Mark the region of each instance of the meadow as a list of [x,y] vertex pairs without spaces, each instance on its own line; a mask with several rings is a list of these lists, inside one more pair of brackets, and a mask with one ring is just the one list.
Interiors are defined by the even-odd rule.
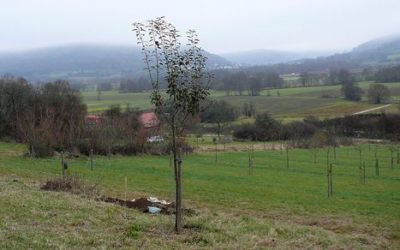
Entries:
[[[322,118],[326,118],[349,115],[359,111],[381,106],[368,103],[365,96],[361,102],[353,102],[347,101],[340,97],[340,85],[333,86],[299,87],[291,88],[273,89],[269,91],[270,97],[267,90],[263,90],[260,96],[227,96],[225,92],[221,91],[211,91],[211,99],[224,100],[240,108],[245,103],[255,103],[258,112],[268,112],[277,119],[287,121],[301,119],[307,116],[312,115]],[[97,92],[93,90],[82,92],[84,101],[88,106],[89,113],[98,113],[105,110],[108,106],[118,104],[124,107],[127,105],[141,109],[152,109],[152,106],[149,99],[150,92],[134,93],[120,93],[117,91],[104,91],[101,95],[101,100],[97,100]],[[392,96],[392,102],[397,102],[400,98],[400,83],[384,83],[390,89]],[[368,87],[372,82],[360,82],[359,86],[366,92]],[[391,107],[387,109],[392,112],[398,112],[397,107]],[[382,110],[376,111],[381,112]]]
[[[184,156],[184,183],[183,194],[185,205],[198,211],[199,215],[186,218],[186,233],[175,237],[172,231],[173,219],[169,216],[150,216],[111,205],[66,194],[54,194],[37,190],[39,183],[60,174],[59,158],[33,159],[22,156],[25,149],[20,145],[0,143],[1,207],[1,231],[7,233],[0,237],[0,247],[12,244],[24,228],[26,218],[30,212],[47,214],[61,209],[78,224],[87,216],[94,228],[83,226],[65,226],[63,231],[84,230],[82,241],[89,246],[98,246],[93,240],[105,233],[100,227],[107,224],[120,241],[129,245],[152,244],[163,242],[165,248],[217,248],[223,246],[229,248],[269,247],[292,248],[400,248],[400,170],[398,146],[368,144],[328,149],[290,149],[287,155],[285,150],[256,150],[253,154],[253,167],[249,170],[249,151],[225,152],[220,147],[216,161],[214,152],[200,152]],[[113,156],[95,158],[94,171],[90,170],[89,158],[83,157],[69,159],[69,173],[78,175],[89,183],[96,183],[105,195],[131,199],[144,196],[154,196],[173,201],[173,176],[168,156],[146,156],[129,157]],[[327,196],[327,162],[333,163],[333,197]],[[61,241],[67,246],[74,246],[74,237],[63,239],[52,233],[50,237],[40,236],[44,240],[55,244]],[[41,230],[46,230],[50,218],[38,216],[29,220]],[[36,235],[32,232],[25,238],[21,237],[14,247],[29,246],[29,240]],[[63,205],[81,208],[82,212],[65,211]],[[56,228],[62,227],[63,215],[58,215],[55,219]],[[360,164],[365,164],[365,185],[361,180]],[[118,232],[118,226],[108,220],[116,220],[124,233]],[[5,212],[15,210],[15,216],[5,215]],[[379,175],[377,175],[376,159],[379,159]],[[128,180],[127,191],[124,187],[125,176]],[[131,220],[125,220],[120,216],[128,216]],[[85,231],[94,230],[93,235]],[[20,194],[24,200],[15,197]],[[95,219],[97,212],[100,219]]]

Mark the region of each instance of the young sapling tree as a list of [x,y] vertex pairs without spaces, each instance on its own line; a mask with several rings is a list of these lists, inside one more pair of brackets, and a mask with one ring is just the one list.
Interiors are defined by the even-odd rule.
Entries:
[[[182,37],[176,28],[171,24],[166,21],[165,17],[161,17],[142,23],[138,22],[133,24],[138,44],[140,45],[143,53],[145,66],[149,76],[153,89],[151,96],[151,102],[155,105],[155,110],[161,120],[165,122],[169,129],[170,133],[174,175],[175,181],[175,201],[176,207],[175,232],[180,233],[182,229],[182,198],[181,159],[179,159],[177,139],[183,134],[188,118],[196,114],[200,111],[200,103],[205,100],[209,94],[208,86],[210,81],[210,75],[206,73],[206,59],[200,46],[198,36],[194,30],[189,30],[184,37]],[[187,38],[187,44],[184,46],[180,43],[183,38]]]

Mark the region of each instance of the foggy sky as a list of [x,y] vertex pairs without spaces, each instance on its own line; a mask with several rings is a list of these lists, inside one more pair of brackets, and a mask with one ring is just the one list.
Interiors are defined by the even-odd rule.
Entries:
[[137,44],[131,24],[137,21],[141,22],[159,16],[164,16],[180,30],[195,29],[199,34],[203,48],[212,52],[218,53],[259,49],[292,50],[345,50],[371,39],[400,32],[400,0],[200,0],[196,1],[188,0],[148,0],[144,1],[128,0],[0,0],[0,51],[15,50],[80,43]]

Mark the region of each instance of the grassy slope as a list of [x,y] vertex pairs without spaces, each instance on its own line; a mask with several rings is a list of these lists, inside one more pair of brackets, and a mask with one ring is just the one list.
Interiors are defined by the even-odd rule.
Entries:
[[[200,232],[200,238],[206,237],[206,246],[215,247],[227,244],[236,247],[243,241],[247,248],[270,237],[271,224],[277,223],[285,228],[282,233],[272,233],[274,238],[284,246],[293,245],[297,236],[303,239],[302,244],[331,246],[376,247],[399,246],[400,234],[400,196],[398,192],[400,188],[400,165],[394,164],[394,169],[390,169],[390,153],[388,148],[379,148],[378,152],[381,168],[379,177],[374,176],[374,147],[364,146],[363,153],[367,166],[367,180],[365,186],[359,183],[359,163],[357,151],[353,148],[337,148],[337,161],[331,158],[331,162],[336,162],[334,169],[334,183],[335,197],[328,199],[326,195],[326,151],[319,150],[316,164],[314,164],[314,150],[295,150],[290,152],[290,169],[286,168],[285,154],[279,151],[255,151],[254,175],[249,176],[247,166],[247,152],[221,153],[218,157],[218,164],[214,163],[214,154],[199,154],[185,157],[184,168],[184,196],[187,204],[201,210],[204,217],[192,219],[200,221],[206,230]],[[139,157],[127,157],[97,158],[94,173],[89,170],[87,158],[70,160],[70,171],[78,174],[89,181],[99,184],[107,194],[124,197],[123,178],[128,176],[128,197],[149,196],[172,197],[173,189],[172,172],[168,166],[169,159],[165,157],[141,156]],[[33,160],[7,154],[2,155],[0,162],[0,175],[5,176],[16,175],[21,177],[43,181],[59,172],[58,159]],[[163,219],[154,219],[153,223],[160,223],[163,232],[168,232],[164,216]],[[7,197],[6,209],[15,206]],[[2,229],[11,222],[3,217]],[[15,225],[24,224],[23,220],[16,218]],[[44,210],[48,212],[58,207],[54,206]],[[100,213],[105,205],[101,206],[95,213]],[[225,231],[230,231],[229,236],[225,239]],[[307,242],[308,236],[313,238],[311,242]],[[40,197],[38,191],[31,191]],[[254,242],[251,234],[256,234]],[[2,145],[0,149],[9,147]],[[215,211],[216,215],[208,210]]]
[[[291,88],[272,90],[270,96],[266,96],[267,92],[263,91],[261,96],[252,97],[248,96],[226,96],[224,92],[220,91],[213,91],[211,97],[220,100],[225,100],[241,108],[244,102],[253,102],[259,111],[265,111],[270,113],[279,119],[287,120],[296,119],[300,119],[309,115],[313,115],[325,118],[325,117],[340,116],[378,106],[367,103],[366,100],[356,103],[343,100],[340,96],[340,86],[325,86],[321,87]],[[83,92],[84,101],[88,104],[89,112],[99,112],[105,109],[112,104],[119,104],[124,106],[129,103],[132,107],[137,107],[141,109],[147,109],[152,107],[149,100],[149,92],[141,93],[126,93],[122,94],[115,91],[102,92],[100,101],[97,100],[97,92],[93,91]],[[400,83],[385,83],[391,90],[394,99],[398,101],[400,94]],[[370,82],[363,82],[359,84],[362,89],[367,90]],[[332,96],[335,98],[320,98],[324,93]],[[276,96],[279,90],[280,96]],[[395,109],[390,111],[397,111]]]
[[[388,246],[388,242],[378,238],[370,238],[361,232],[352,236],[334,232],[339,225],[333,226],[329,223],[339,223],[336,218],[325,218],[319,221],[310,221],[311,225],[318,223],[328,228],[278,221],[270,218],[245,214],[228,214],[220,211],[200,210],[201,215],[186,218],[184,234],[179,235],[173,234],[173,216],[152,216],[117,206],[63,193],[56,193],[40,191],[37,184],[28,182],[22,179],[0,177],[0,249],[24,249],[28,248],[43,249],[65,248],[70,249],[104,248],[141,249],[189,249],[208,248],[241,249],[274,247],[285,248],[306,248],[337,247],[344,246],[358,248],[367,246],[382,247]],[[349,226],[341,221],[339,226]]]

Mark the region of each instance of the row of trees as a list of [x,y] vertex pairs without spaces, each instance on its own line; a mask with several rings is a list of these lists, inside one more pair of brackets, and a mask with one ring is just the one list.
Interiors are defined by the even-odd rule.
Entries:
[[261,90],[265,88],[275,88],[282,87],[284,82],[282,78],[277,73],[273,71],[251,70],[219,70],[214,72],[214,77],[211,87],[218,90],[225,90],[227,95],[245,95],[256,96],[260,95]]
[[[375,138],[386,138],[392,140],[400,140],[400,128],[398,125],[400,121],[400,115],[396,114],[377,114],[350,116],[323,120],[313,117],[308,117],[301,121],[295,121],[287,124],[283,124],[276,120],[266,113],[256,115],[256,120],[254,124],[245,124],[234,128],[233,134],[235,138],[257,141],[290,140],[295,141],[320,137],[323,133],[325,138],[325,142],[329,144],[332,143],[332,137],[352,137]],[[325,146],[323,144],[314,146]],[[345,142],[344,138],[342,141]],[[322,143],[319,139],[318,141]]]
[[245,124],[238,126],[233,129],[233,136],[238,139],[258,141],[286,140],[292,140],[308,138],[312,136],[316,133],[318,129],[312,124],[308,122],[295,121],[288,124],[283,124],[275,119],[267,113],[261,113],[256,116],[254,124]]
[[145,77],[140,77],[136,79],[132,78],[130,78],[122,79],[120,83],[119,90],[119,92],[125,93],[128,92],[138,92],[150,90],[152,89],[152,86],[149,79]]
[[400,65],[395,65],[397,66],[386,67],[381,69],[376,72],[374,76],[374,80],[377,82],[400,82]]

